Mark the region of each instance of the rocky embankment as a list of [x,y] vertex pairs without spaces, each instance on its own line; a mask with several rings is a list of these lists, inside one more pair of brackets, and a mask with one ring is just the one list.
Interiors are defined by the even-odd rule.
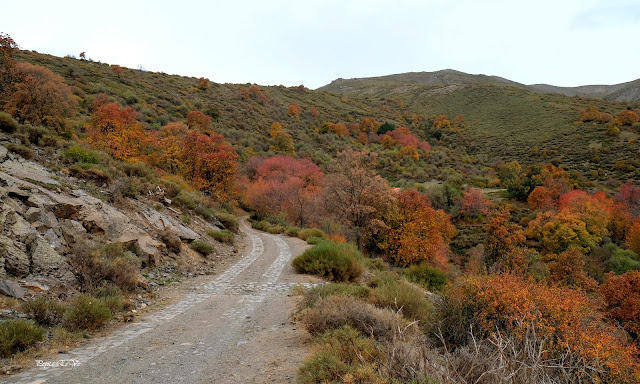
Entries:
[[[113,199],[106,187],[93,196],[85,188],[85,183],[60,171],[53,172],[36,163],[9,152],[0,139],[0,294],[23,299],[43,291],[60,297],[68,295],[81,288],[70,260],[78,250],[86,251],[110,244],[119,244],[138,259],[140,268],[139,285],[142,291],[150,291],[157,284],[153,279],[207,274],[212,272],[217,259],[236,251],[233,246],[218,243],[206,236],[206,230],[224,227],[220,222],[210,221],[194,216],[190,226],[186,226],[179,219],[184,213],[172,206],[159,188],[138,199],[122,198]],[[205,257],[185,245],[201,237],[216,245],[213,253]],[[1,315],[10,316],[10,311],[5,310]]]

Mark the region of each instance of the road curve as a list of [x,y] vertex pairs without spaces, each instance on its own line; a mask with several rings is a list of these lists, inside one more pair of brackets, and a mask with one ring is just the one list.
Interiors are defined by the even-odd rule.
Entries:
[[243,220],[241,230],[247,238],[248,245],[242,258],[221,274],[197,286],[180,300],[89,344],[55,357],[60,360],[74,360],[80,363],[60,367],[34,368],[4,379],[8,383],[177,383],[294,383],[297,367],[308,352],[308,335],[290,322],[290,314],[294,304],[289,290],[296,284],[309,285],[316,281],[312,277],[295,274],[289,261],[307,247],[301,240],[259,232],[252,229]]

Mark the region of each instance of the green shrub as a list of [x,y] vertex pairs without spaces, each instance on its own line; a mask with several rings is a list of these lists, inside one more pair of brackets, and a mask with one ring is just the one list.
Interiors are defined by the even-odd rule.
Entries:
[[611,258],[606,261],[606,265],[609,270],[614,272],[619,275],[624,273],[630,270],[640,270],[640,262],[637,254],[631,250],[618,248],[614,252]]
[[225,229],[221,230],[208,229],[206,232],[209,236],[220,242],[221,242],[229,244],[233,244],[234,242],[234,237],[233,233],[229,230]]
[[313,307],[318,301],[334,295],[345,296],[350,296],[360,298],[365,298],[370,295],[371,289],[368,287],[359,285],[342,283],[331,283],[329,284],[319,285],[308,290],[304,293],[304,297],[299,307],[301,309]]
[[46,135],[50,133],[50,130],[42,126],[33,126],[29,124],[25,124],[20,127],[20,132],[26,135],[30,143],[34,144],[38,144],[41,138]]
[[215,217],[222,223],[225,228],[235,233],[238,233],[239,225],[237,217],[232,214],[224,212],[216,212]]
[[311,245],[316,245],[321,242],[324,241],[330,241],[322,237],[318,237],[312,236],[306,239],[306,242]]
[[284,232],[285,227],[281,225],[277,225],[270,225],[266,228],[266,232],[273,234],[279,234]]
[[426,264],[422,264],[409,267],[405,272],[408,280],[421,285],[425,288],[431,291],[439,291],[447,284],[447,276],[436,268]]
[[265,220],[262,220],[258,221],[254,221],[252,224],[252,228],[262,231],[266,231],[266,229],[270,227],[270,224]]
[[0,357],[9,357],[15,353],[24,350],[34,344],[44,339],[45,331],[39,326],[33,322],[22,319],[15,320],[6,320],[0,322]]
[[34,154],[33,150],[28,147],[24,145],[12,143],[7,143],[6,146],[7,150],[13,153],[15,153],[23,157],[23,158],[28,160],[33,158]]
[[62,156],[62,160],[66,163],[70,164],[75,163],[96,164],[100,164],[100,159],[98,155],[93,151],[84,148],[77,145],[73,145],[65,150]]
[[286,236],[293,237],[298,237],[299,233],[301,229],[297,227],[287,226],[284,232]]
[[88,180],[92,180],[98,183],[106,183],[110,182],[113,178],[113,174],[111,169],[106,167],[99,164],[83,163],[77,163],[72,165],[68,168],[71,175],[78,178]]
[[412,320],[424,320],[429,316],[431,307],[430,303],[426,300],[425,295],[421,290],[410,284],[404,281],[393,279],[380,284],[372,290],[370,301],[378,307],[388,308],[394,311],[400,311],[405,318]]
[[186,214],[184,214],[180,216],[180,220],[184,223],[188,225],[190,225],[192,222],[192,220],[190,216]]
[[354,244],[344,243],[337,244],[330,241],[323,241],[311,248],[306,250],[303,254],[295,258],[292,263],[293,266],[298,273],[305,273],[314,274],[335,281],[350,281],[360,276],[364,270],[364,258]]
[[315,228],[307,228],[309,229],[304,229],[299,231],[298,236],[301,239],[306,241],[309,237],[326,237],[326,235],[322,230]]
[[12,116],[5,112],[0,112],[0,131],[7,133],[11,133],[15,132],[18,128],[18,124],[16,120],[12,118]]
[[316,339],[317,352],[300,367],[298,374],[298,382],[302,384],[329,383],[342,383],[347,382],[344,378],[349,378],[349,383],[378,383],[387,382],[378,375],[377,367],[385,358],[383,353],[373,340],[363,336],[356,330],[349,326],[344,326],[337,329],[327,331]]
[[79,294],[73,298],[67,311],[64,317],[64,324],[67,329],[72,330],[95,330],[105,325],[112,317],[112,313],[108,306],[103,300],[84,294]]
[[212,245],[207,242],[203,240],[197,239],[199,240],[194,240],[191,244],[192,249],[205,256],[211,254],[215,249]]
[[44,296],[39,296],[38,298],[26,301],[22,304],[22,308],[29,318],[34,320],[41,325],[51,327],[61,323],[63,320],[66,309],[66,305],[55,299],[48,298]]
[[119,164],[119,168],[129,177],[136,177],[148,180],[154,179],[154,174],[152,168],[147,164],[141,161],[136,162],[123,162]]

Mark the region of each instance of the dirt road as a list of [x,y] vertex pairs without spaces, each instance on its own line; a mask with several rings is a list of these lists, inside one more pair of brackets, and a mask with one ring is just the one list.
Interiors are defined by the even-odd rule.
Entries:
[[223,383],[294,383],[297,367],[309,352],[308,337],[306,332],[292,324],[290,315],[294,305],[290,290],[294,284],[308,285],[316,281],[311,277],[295,274],[289,261],[307,247],[301,240],[254,231],[243,221],[241,229],[248,239],[244,254],[239,261],[211,280],[196,285],[178,301],[87,345],[56,356],[60,360],[66,360],[69,365],[62,367],[34,368],[11,377],[0,378],[8,383]]

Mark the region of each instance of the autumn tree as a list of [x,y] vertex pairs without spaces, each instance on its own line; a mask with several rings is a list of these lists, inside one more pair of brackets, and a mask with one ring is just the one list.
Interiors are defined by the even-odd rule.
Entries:
[[450,222],[450,218],[444,211],[433,209],[427,197],[414,190],[410,189],[397,195],[397,205],[393,214],[388,215],[387,222],[388,229],[383,247],[389,257],[402,266],[424,262],[428,262],[442,270],[448,270],[449,242],[455,233],[455,228]]
[[600,114],[601,114],[595,106],[591,105],[589,105],[585,110],[581,110],[580,113],[579,117],[579,121],[583,122],[587,122],[597,120],[600,118]]
[[299,121],[300,107],[298,104],[292,103],[294,104],[289,104],[288,109],[288,113],[289,115],[295,117]]
[[215,133],[205,134],[191,128],[185,135],[180,155],[180,173],[185,179],[190,180],[195,187],[213,194],[219,199],[224,200],[230,196],[233,190],[234,180],[237,167],[237,155],[233,147],[226,143],[222,135]]
[[191,128],[195,128],[203,132],[211,131],[212,127],[212,120],[210,117],[199,111],[192,111],[187,114],[187,125]]
[[289,222],[302,227],[311,225],[314,221],[318,207],[318,201],[321,191],[321,186],[324,175],[318,166],[307,159],[297,159],[281,155],[266,159],[256,158],[251,159],[252,168],[249,182],[245,196],[245,203],[258,212],[275,217],[279,212],[284,212]]
[[355,240],[359,247],[363,248],[363,239],[376,231],[383,222],[385,213],[392,207],[392,194],[388,183],[380,176],[376,172],[373,166],[377,161],[377,155],[365,149],[361,153],[348,150],[339,153],[333,167],[333,172],[327,175],[325,179],[325,189],[323,195],[323,205],[328,215],[343,226],[343,230],[348,238]]
[[628,183],[624,183],[620,188],[619,192],[614,196],[614,200],[625,205],[629,211],[629,213],[635,217],[640,216],[640,186]]
[[137,161],[142,159],[145,152],[144,150],[150,136],[145,134],[142,125],[137,119],[137,112],[130,107],[122,108],[115,102],[98,105],[92,114],[86,130],[89,143],[95,147],[109,152],[115,158],[128,161]]
[[312,105],[310,113],[313,118],[316,119],[319,117],[319,113],[316,107]]
[[627,247],[633,251],[637,254],[640,254],[640,219],[637,219],[631,226],[628,231],[625,242]]
[[621,125],[632,125],[640,121],[640,116],[635,112],[631,110],[623,110],[617,114],[616,118],[617,122]]
[[210,88],[209,79],[204,77],[200,77],[198,81],[198,88],[201,90],[206,90]]
[[459,213],[466,217],[476,219],[481,217],[489,212],[489,206],[490,202],[485,198],[483,193],[481,189],[471,187],[464,191],[463,192],[460,207]]
[[9,111],[20,120],[39,125],[44,125],[54,128],[60,133],[64,130],[64,118],[74,115],[77,104],[70,87],[66,85],[60,76],[45,68],[24,62],[16,65],[16,69],[20,74],[20,81],[15,83],[13,92],[9,105]]
[[640,271],[629,271],[619,276],[616,276],[612,274],[608,275],[606,282],[601,286],[601,292],[603,296],[608,315],[615,321],[622,325],[625,330],[631,334],[633,338],[637,340],[640,335]]
[[19,72],[16,69],[16,64],[13,55],[18,46],[12,38],[7,34],[0,32],[0,104],[2,104],[8,100],[13,92],[13,85],[19,80],[20,76]]
[[501,207],[490,212],[488,219],[487,240],[485,246],[486,260],[488,267],[497,262],[504,256],[523,245],[526,239],[523,230],[521,226],[511,221],[511,212],[507,209]]
[[114,74],[120,79],[124,71],[122,67],[120,65],[114,64],[116,65],[112,65],[111,69]]
[[[579,360],[580,369],[572,370],[570,378],[576,382],[636,383],[640,377],[636,347],[627,343],[619,334],[615,327],[604,322],[601,314],[594,310],[592,303],[584,292],[563,286],[551,286],[511,274],[492,275],[467,277],[449,293],[448,298],[452,306],[462,308],[472,314],[461,329],[472,329],[476,340],[499,335],[514,342],[508,345],[520,345],[534,333],[536,343],[540,343],[539,361],[551,361],[565,367]],[[447,328],[459,325],[445,322],[442,326]],[[594,371],[588,367],[599,367]]]
[[363,118],[360,123],[360,130],[363,132],[372,132],[377,133],[377,132],[379,128],[380,124],[376,119],[369,117],[365,118]]
[[291,135],[287,132],[283,130],[282,125],[278,122],[274,122],[270,129],[270,135],[272,139],[272,144],[270,147],[271,150],[277,154],[280,154],[294,156],[296,155],[295,151],[295,147]]
[[570,286],[587,291],[595,290],[598,285],[596,281],[587,275],[584,269],[585,265],[584,257],[579,248],[571,247],[555,257],[548,265],[550,281],[562,285]]
[[447,130],[451,128],[451,123],[448,119],[446,115],[440,115],[435,118],[433,125],[433,128],[436,129],[443,130]]

